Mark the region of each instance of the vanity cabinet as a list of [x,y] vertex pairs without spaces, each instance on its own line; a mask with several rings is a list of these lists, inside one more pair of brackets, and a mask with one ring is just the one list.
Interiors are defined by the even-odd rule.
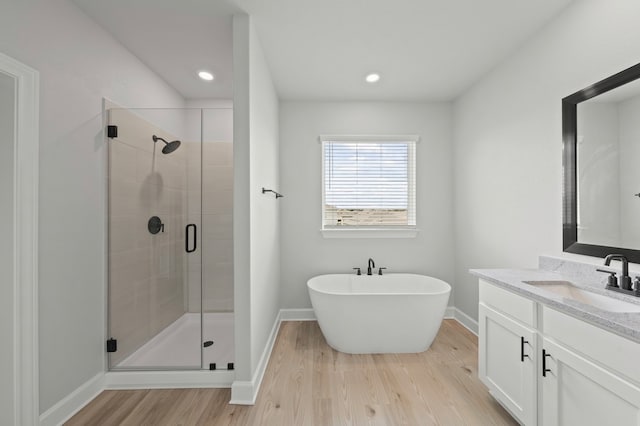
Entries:
[[522,424],[551,426],[560,425],[640,425],[640,370],[636,367],[640,359],[640,344],[481,280],[479,312],[479,377],[495,398]]
[[640,388],[612,373],[586,358],[544,337],[543,345],[546,355],[546,366],[548,370],[541,379],[542,411],[541,424],[545,426],[578,425],[582,426],[623,425],[640,425]]
[[501,402],[506,409],[523,424],[535,424],[536,395],[535,388],[535,343],[536,339],[535,332],[504,315],[484,305],[480,305],[479,316],[479,324],[482,338],[479,343],[479,375],[481,380],[489,389],[493,396]]
[[531,327],[534,313],[532,302],[514,294],[488,284],[481,282],[479,313],[479,378],[488,388],[493,396],[520,422],[527,425],[536,424],[536,353],[537,339],[535,330]]
[[548,371],[539,377],[539,385],[541,389],[541,424],[553,426],[558,425],[640,425],[640,372],[636,366],[640,355],[640,344],[597,327],[578,319],[542,305],[541,310],[542,349],[547,356],[544,365]]

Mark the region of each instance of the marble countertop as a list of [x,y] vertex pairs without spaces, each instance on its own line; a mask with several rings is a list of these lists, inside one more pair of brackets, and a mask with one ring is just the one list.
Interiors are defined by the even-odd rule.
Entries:
[[[575,286],[594,293],[606,296],[640,306],[640,298],[610,291],[605,289],[603,284],[585,276],[574,275],[541,269],[471,269],[470,273],[491,283],[562,312],[583,320],[594,325],[640,343],[640,313],[612,312],[562,296],[544,289],[544,285],[540,286],[528,284],[524,281],[567,281]],[[603,280],[607,277],[604,273]]]

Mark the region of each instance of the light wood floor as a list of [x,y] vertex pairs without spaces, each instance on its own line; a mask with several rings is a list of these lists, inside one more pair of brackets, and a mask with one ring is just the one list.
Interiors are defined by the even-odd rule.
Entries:
[[230,389],[189,389],[105,391],[72,418],[66,425],[322,425],[512,425],[516,423],[503,408],[492,399],[477,377],[477,338],[454,320],[445,320],[430,350],[419,354],[349,355],[335,351],[327,345],[316,322],[283,322],[255,406],[229,405]]

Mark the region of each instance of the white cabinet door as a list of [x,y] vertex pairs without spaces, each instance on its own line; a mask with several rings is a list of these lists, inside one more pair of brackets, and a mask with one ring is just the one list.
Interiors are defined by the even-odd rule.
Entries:
[[524,425],[536,425],[536,390],[535,373],[536,335],[535,331],[488,307],[481,303],[479,307],[479,375],[481,380],[489,389],[492,395],[498,400]]
[[607,371],[583,357],[545,338],[542,344],[546,355],[544,363],[546,367],[545,377],[541,377],[542,397],[542,423],[546,426],[567,425],[593,426],[612,425],[620,426],[631,425],[640,425],[640,388]]

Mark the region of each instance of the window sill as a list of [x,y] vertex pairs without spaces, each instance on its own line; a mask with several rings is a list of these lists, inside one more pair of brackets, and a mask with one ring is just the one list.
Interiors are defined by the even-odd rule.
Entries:
[[322,238],[416,238],[419,231],[418,229],[321,229]]

